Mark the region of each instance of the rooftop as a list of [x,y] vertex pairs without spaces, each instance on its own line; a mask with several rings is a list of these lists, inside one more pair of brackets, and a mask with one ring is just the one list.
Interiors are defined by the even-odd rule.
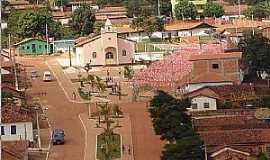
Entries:
[[30,110],[30,109],[18,106],[9,103],[3,106],[2,107],[2,123],[8,123],[25,122],[31,122],[33,119],[33,114]]
[[202,27],[206,28],[204,27],[216,28],[216,27],[207,22],[199,21],[174,21],[174,22],[166,24],[165,25],[165,30],[171,31],[176,30],[186,30],[196,28]]
[[21,160],[25,158],[26,157],[24,157],[27,151],[28,145],[28,141],[3,141],[1,142],[2,148],[1,146],[2,151],[2,155],[1,155],[3,160]]

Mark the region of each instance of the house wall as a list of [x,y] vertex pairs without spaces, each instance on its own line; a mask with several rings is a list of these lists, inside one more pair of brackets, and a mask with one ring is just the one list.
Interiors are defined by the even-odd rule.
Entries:
[[[18,44],[20,45],[16,47],[18,49],[19,55],[37,55],[46,54],[47,50],[47,45],[45,41],[37,40],[31,40],[22,44]],[[33,46],[34,45],[36,46]],[[34,52],[35,51],[37,52]]]
[[64,53],[68,53],[69,49],[70,46],[70,51],[73,52],[74,44],[74,40],[58,40],[60,41],[55,41],[53,42],[54,52],[58,52],[60,51]]
[[[15,123],[2,123],[1,126],[4,126],[5,135],[1,135],[1,140],[6,141],[26,140],[29,140],[31,143],[33,140],[33,129],[32,122],[19,122]],[[16,125],[16,133],[15,135],[11,135],[11,127],[12,125]]]
[[[224,59],[220,60],[202,60],[194,61],[193,64],[192,77],[195,78],[198,76],[202,75],[200,74],[211,73],[215,73],[230,79],[231,80],[235,83],[238,84],[240,84],[240,71],[238,59]],[[213,68],[213,64],[218,64],[218,68]]]
[[[191,99],[191,104],[197,104],[198,109],[197,107],[197,109],[192,109],[192,107],[188,108],[186,108],[190,111],[200,111],[213,110],[217,110],[217,104],[216,99],[208,97],[202,96],[197,96],[199,97],[195,97]],[[206,108],[204,107],[204,103],[208,103],[209,104],[209,108]]]
[[[124,39],[118,38],[118,49],[119,57],[118,55],[119,59],[119,64],[124,64],[131,63],[132,61],[133,55],[135,52],[135,43]],[[123,50],[127,51],[126,52],[126,56],[123,56]]]

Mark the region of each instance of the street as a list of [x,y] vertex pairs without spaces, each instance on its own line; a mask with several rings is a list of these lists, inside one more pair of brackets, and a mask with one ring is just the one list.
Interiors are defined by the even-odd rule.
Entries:
[[35,67],[27,68],[28,72],[35,68],[38,72],[39,76],[38,78],[32,81],[32,88],[28,89],[30,93],[46,92],[46,95],[40,97],[43,106],[49,109],[46,112],[50,123],[53,128],[60,128],[64,129],[65,133],[65,144],[63,145],[52,146],[51,151],[49,156],[49,160],[83,160],[84,154],[84,134],[83,127],[78,117],[79,114],[83,112],[87,112],[87,107],[83,104],[78,104],[74,105],[74,103],[69,102],[62,89],[59,85],[56,80],[49,82],[42,82],[42,74],[44,70],[49,70],[42,59],[25,59],[21,62],[24,64],[30,64]]

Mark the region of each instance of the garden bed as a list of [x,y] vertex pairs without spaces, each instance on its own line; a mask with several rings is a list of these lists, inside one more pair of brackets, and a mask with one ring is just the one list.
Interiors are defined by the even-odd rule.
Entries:
[[[113,143],[112,152],[112,157],[113,159],[120,158],[121,156],[121,136],[118,134],[114,134],[112,137],[112,145]],[[104,134],[101,134],[97,136],[97,147],[96,145],[97,149],[97,156],[96,154],[97,159],[101,160],[105,160],[104,155],[102,151],[102,147],[105,143],[104,136]]]

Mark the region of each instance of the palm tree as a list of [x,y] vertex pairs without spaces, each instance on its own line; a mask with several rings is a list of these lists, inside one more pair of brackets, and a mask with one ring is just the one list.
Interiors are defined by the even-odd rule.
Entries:
[[134,74],[134,72],[130,67],[126,66],[124,68],[124,76],[130,80],[130,78],[131,80]]

